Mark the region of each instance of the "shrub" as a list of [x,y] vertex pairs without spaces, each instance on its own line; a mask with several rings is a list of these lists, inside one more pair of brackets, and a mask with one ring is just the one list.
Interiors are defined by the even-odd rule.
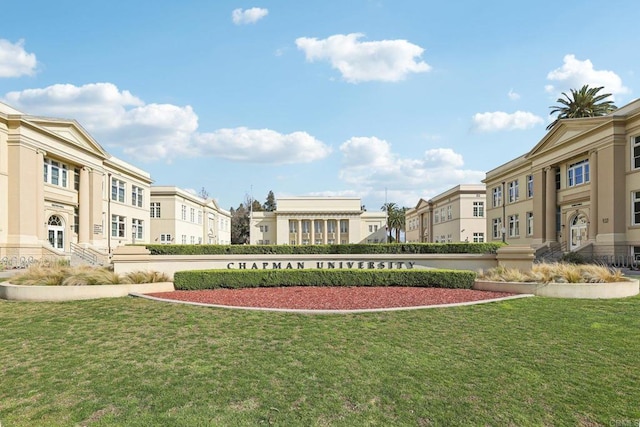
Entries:
[[534,264],[530,272],[522,272],[516,269],[508,269],[500,266],[478,274],[479,279],[491,281],[518,282],[554,283],[609,283],[624,280],[622,272],[617,269],[612,269],[606,266],[591,264],[580,265],[560,262],[562,263],[548,263]]
[[64,286],[80,286],[114,284],[149,283],[171,281],[165,274],[154,272],[133,272],[122,276],[115,273],[108,268],[97,268],[85,266],[75,267],[64,266],[64,265],[53,264],[50,266],[36,265],[31,267],[11,278],[11,283],[19,285]]
[[476,273],[469,271],[427,269],[403,270],[349,270],[345,269],[327,270],[312,269],[308,270],[213,270],[179,271],[174,274],[174,285],[176,289],[185,290],[192,290],[226,288],[274,287],[287,286],[401,286],[455,288],[472,289]]
[[146,283],[171,282],[171,278],[166,274],[155,271],[136,271],[125,274],[125,278],[127,279],[129,283],[137,284]]

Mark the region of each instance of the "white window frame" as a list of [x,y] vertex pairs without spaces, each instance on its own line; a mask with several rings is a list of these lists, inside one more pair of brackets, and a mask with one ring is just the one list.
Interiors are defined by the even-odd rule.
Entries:
[[631,149],[631,157],[632,163],[631,168],[635,170],[640,168],[640,136],[637,136],[632,138]]
[[135,206],[139,207],[143,207],[144,189],[140,187],[133,185],[132,186],[132,205]]
[[510,181],[508,184],[508,197],[509,203],[513,203],[519,200],[519,185],[518,180],[513,180],[515,181]]
[[473,242],[476,243],[484,243],[485,241],[484,233],[482,232],[474,232],[473,235]]
[[589,162],[588,158],[570,165],[567,170],[567,183],[568,187],[573,187],[584,184],[590,182],[590,171]]
[[508,233],[509,237],[519,237],[519,214],[513,214],[508,217]]
[[187,220],[187,206],[183,204],[181,206],[181,219],[185,221]]
[[534,194],[533,181],[533,175],[527,175],[527,198],[532,198]]
[[112,177],[111,188],[111,200],[123,203],[125,203],[126,183],[118,178]]
[[53,160],[49,159],[44,159],[44,182],[49,184],[58,186],[63,188],[67,188],[67,182],[68,172],[67,165],[58,161]]
[[144,220],[140,219],[132,218],[132,233],[135,238],[140,240],[143,239],[144,234],[143,221]]
[[349,224],[348,220],[340,220],[340,232],[343,233],[348,233],[349,231]]
[[474,201],[473,204],[473,217],[484,217],[484,202],[482,201]]
[[503,218],[499,217],[497,218],[493,218],[492,223],[492,235],[494,239],[500,239],[502,236],[502,219]]
[[526,215],[526,230],[527,236],[532,236],[533,234],[533,223],[534,225],[533,216],[533,212],[527,212]]
[[111,236],[118,238],[126,238],[126,217],[119,215],[112,214],[111,223]]
[[493,201],[492,207],[498,207],[502,205],[502,186],[497,186],[499,187],[494,187],[492,193],[492,203]]
[[161,207],[160,202],[151,202],[150,205],[150,218],[161,218]]
[[172,236],[171,234],[163,233],[164,234],[160,234],[160,243],[163,244],[171,244],[172,240]]
[[447,220],[452,220],[453,217],[452,212],[452,206],[450,205],[448,206],[447,207]]
[[640,225],[640,191],[635,191],[631,193],[631,217],[632,225],[637,226],[635,225]]

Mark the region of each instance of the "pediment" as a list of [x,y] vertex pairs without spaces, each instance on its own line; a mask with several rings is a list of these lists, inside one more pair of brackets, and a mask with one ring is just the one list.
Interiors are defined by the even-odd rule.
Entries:
[[610,120],[606,115],[602,117],[592,118],[573,119],[562,121],[549,131],[541,141],[534,147],[533,147],[525,157],[531,157],[552,150],[556,147],[563,146],[566,142],[576,140],[582,135],[590,131],[597,126],[603,123],[604,120]]
[[426,208],[429,206],[429,202],[421,198],[415,207],[416,211]]
[[108,158],[109,155],[96,140],[75,121],[58,120],[44,119],[29,117],[28,121],[41,128],[56,135],[75,146],[104,158]]

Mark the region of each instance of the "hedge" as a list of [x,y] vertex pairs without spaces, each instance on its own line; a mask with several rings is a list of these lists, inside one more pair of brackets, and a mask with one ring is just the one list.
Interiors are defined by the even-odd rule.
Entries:
[[390,270],[333,270],[311,269],[307,270],[211,270],[179,271],[174,274],[174,285],[176,290],[194,290],[227,288],[232,289],[264,287],[310,286],[393,286],[426,287],[461,289],[472,289],[476,275],[473,271],[434,269]]
[[149,244],[145,245],[152,255],[242,255],[265,254],[391,254],[460,254],[464,253],[477,254],[495,254],[498,248],[504,245],[501,243],[403,243],[399,244],[353,244],[321,245],[181,245],[169,245]]

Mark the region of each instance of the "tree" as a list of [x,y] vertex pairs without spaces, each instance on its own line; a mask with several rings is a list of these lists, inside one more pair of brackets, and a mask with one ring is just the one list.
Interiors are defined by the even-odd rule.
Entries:
[[612,94],[599,94],[597,93],[605,87],[597,87],[591,88],[585,84],[580,90],[571,89],[571,96],[567,95],[564,91],[561,95],[565,97],[558,98],[556,102],[560,105],[548,107],[552,109],[551,115],[558,113],[558,115],[554,121],[546,127],[549,131],[560,119],[603,116],[617,109],[612,100],[605,100]]
[[275,197],[273,191],[270,190],[267,196],[266,201],[263,206],[264,210],[268,212],[272,212],[276,210],[276,204]]
[[392,239],[392,227],[390,223],[390,222],[392,218],[394,209],[396,209],[396,204],[392,202],[386,202],[381,206],[381,210],[386,212],[387,217],[386,224],[387,241],[391,241]]
[[231,220],[231,227],[230,231],[232,244],[245,244],[249,242],[249,213],[242,203],[236,209],[230,208]]

